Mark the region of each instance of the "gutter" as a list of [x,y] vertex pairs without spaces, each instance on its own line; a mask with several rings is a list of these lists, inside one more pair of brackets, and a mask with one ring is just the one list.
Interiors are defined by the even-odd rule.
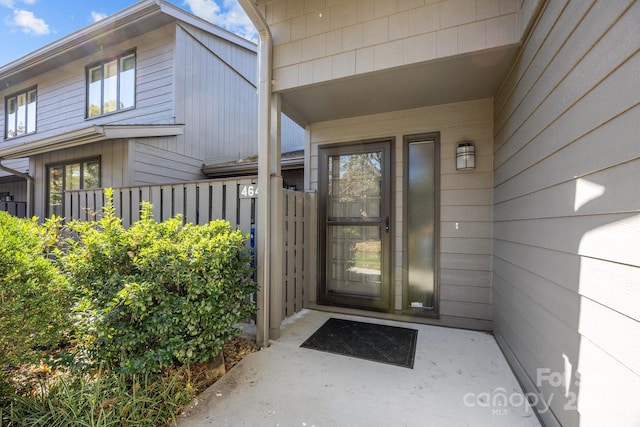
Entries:
[[92,125],[84,128],[77,129],[36,140],[29,140],[26,142],[16,144],[0,150],[0,159],[14,159],[33,156],[39,154],[56,150],[60,150],[109,139],[125,139],[151,137],[180,135],[184,133],[184,125]]
[[27,217],[33,216],[32,206],[33,208],[32,197],[34,188],[35,179],[27,173],[24,173],[8,167],[2,164],[3,158],[0,158],[0,170],[7,172],[11,174],[22,178],[27,181],[27,207],[26,209]]
[[258,60],[258,159],[258,181],[260,189],[260,197],[258,197],[257,220],[258,272],[257,276],[260,287],[257,294],[258,318],[256,332],[256,341],[259,346],[264,347],[269,346],[270,310],[270,297],[271,289],[270,276],[271,272],[270,267],[269,249],[271,245],[270,227],[271,223],[271,214],[269,202],[271,198],[270,166],[271,110],[272,89],[271,84],[271,64],[273,45],[272,36],[267,23],[253,0],[238,0],[259,33]]

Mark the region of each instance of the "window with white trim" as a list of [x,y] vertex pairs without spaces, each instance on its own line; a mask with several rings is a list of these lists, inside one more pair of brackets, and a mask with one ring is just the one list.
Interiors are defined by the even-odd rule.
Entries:
[[36,88],[32,88],[27,90],[10,96],[5,99],[5,138],[8,139],[36,132],[36,115],[37,93]]
[[120,57],[88,66],[86,71],[87,87],[87,107],[86,116],[89,118],[111,113],[135,107],[136,52],[129,52]]

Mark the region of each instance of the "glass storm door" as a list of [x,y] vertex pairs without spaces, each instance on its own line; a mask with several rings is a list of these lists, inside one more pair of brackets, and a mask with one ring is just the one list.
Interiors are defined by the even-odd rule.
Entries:
[[390,185],[391,141],[384,141],[321,149],[319,161],[320,223],[321,258],[319,299],[322,303],[388,311],[390,299],[389,261],[390,257]]

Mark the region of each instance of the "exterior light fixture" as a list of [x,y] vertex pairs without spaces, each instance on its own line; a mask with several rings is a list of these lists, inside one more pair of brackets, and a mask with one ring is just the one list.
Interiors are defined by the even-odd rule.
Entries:
[[475,147],[472,142],[465,141],[458,144],[456,151],[456,170],[464,170],[475,169]]

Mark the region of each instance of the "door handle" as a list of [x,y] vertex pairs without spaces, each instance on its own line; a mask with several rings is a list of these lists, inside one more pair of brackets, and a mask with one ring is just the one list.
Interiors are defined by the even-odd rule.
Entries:
[[385,230],[388,234],[389,233],[390,225],[389,216],[387,216],[385,222]]

